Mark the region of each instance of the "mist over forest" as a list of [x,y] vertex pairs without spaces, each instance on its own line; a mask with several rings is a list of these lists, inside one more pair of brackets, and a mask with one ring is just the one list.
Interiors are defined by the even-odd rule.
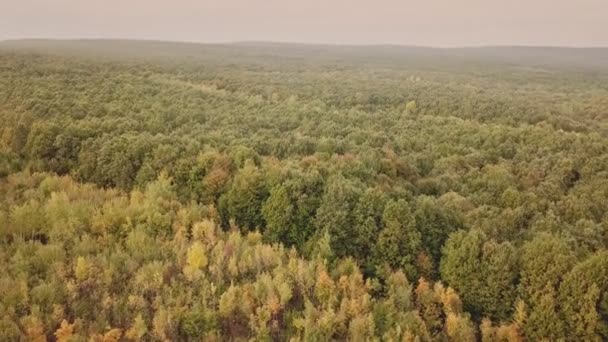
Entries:
[[208,44],[158,41],[29,39],[0,41],[0,270],[0,341],[506,341],[608,341],[608,49],[519,46],[452,48],[388,45],[331,45],[259,42]]

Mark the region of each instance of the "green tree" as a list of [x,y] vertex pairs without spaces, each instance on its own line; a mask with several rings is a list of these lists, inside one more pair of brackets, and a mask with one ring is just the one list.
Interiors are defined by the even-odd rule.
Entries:
[[283,242],[290,246],[294,244],[298,241],[292,241],[289,237],[297,228],[294,224],[294,207],[291,202],[287,189],[283,186],[279,185],[271,189],[269,197],[263,204],[262,211],[266,225],[265,233],[270,241]]
[[566,323],[568,339],[584,341],[602,340],[608,338],[608,253],[604,251],[592,256],[575,266],[564,278],[559,290],[560,307]]
[[386,195],[378,188],[368,188],[359,198],[353,212],[354,220],[354,228],[351,243],[354,257],[363,264],[373,253],[373,249],[379,233],[383,226],[383,219],[384,207],[388,199]]
[[539,294],[535,304],[530,310],[528,318],[524,328],[525,335],[528,339],[537,341],[547,339],[553,341],[564,340],[565,336],[565,324],[562,318],[559,316],[557,295],[554,288],[547,284],[544,290]]
[[441,251],[446,241],[451,233],[462,228],[462,224],[454,214],[448,209],[439,204],[434,198],[427,196],[422,196],[417,198],[414,213],[416,226],[422,237],[422,244],[426,250],[427,254],[431,256],[435,267],[438,267],[441,256]]
[[492,240],[488,240],[482,232],[475,230],[467,232],[463,231],[453,233],[443,249],[443,257],[441,263],[441,276],[448,284],[459,292],[468,310],[478,317],[487,316],[498,319],[507,319],[510,315],[516,295],[516,282],[518,275],[516,252],[514,248],[507,242],[499,244]]
[[312,173],[297,173],[288,177],[283,183],[275,185],[272,189],[268,198],[264,204],[262,210],[266,224],[266,236],[272,241],[281,242],[288,246],[295,246],[302,251],[306,244],[314,234],[315,230],[313,221],[315,213],[320,204],[320,193],[322,186],[321,180],[318,174]]
[[383,222],[384,228],[380,233],[374,250],[376,263],[379,264],[386,263],[395,268],[402,268],[406,273],[410,279],[416,279],[417,275],[417,271],[414,265],[415,258],[420,250],[422,240],[420,232],[416,228],[416,222],[409,205],[405,200],[399,200],[397,201],[389,201],[386,205],[383,215]]
[[576,260],[568,245],[561,239],[552,235],[546,234],[538,234],[530,241],[524,244],[521,250],[520,265],[521,269],[520,274],[519,292],[521,297],[530,305],[534,305],[541,296],[545,294],[547,286],[556,289],[559,285],[563,277],[573,266]]
[[224,214],[224,219],[226,223],[229,218],[234,218],[237,225],[242,228],[251,230],[263,227],[264,220],[262,213],[262,206],[267,196],[266,186],[262,172],[257,168],[253,162],[248,161],[243,168],[238,171],[233,180],[230,188],[220,199],[220,209]]
[[319,232],[327,231],[330,235],[331,241],[331,248],[337,257],[352,255],[354,251],[351,244],[351,237],[353,234],[353,217],[352,212],[360,193],[359,189],[350,181],[345,178],[341,175],[338,175],[329,180],[322,198],[320,207],[317,211],[315,223]]

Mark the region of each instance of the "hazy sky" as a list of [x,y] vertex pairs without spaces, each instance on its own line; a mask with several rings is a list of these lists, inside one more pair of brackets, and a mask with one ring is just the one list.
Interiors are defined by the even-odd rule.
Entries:
[[254,40],[354,44],[391,44],[443,46],[486,45],[554,45],[577,46],[608,46],[608,0],[192,0],[0,0],[0,40],[18,38],[129,38],[211,42]]

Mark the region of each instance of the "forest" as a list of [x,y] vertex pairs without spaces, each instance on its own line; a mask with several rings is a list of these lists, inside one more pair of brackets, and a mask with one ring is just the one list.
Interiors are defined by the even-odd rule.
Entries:
[[447,49],[389,46],[342,46],[263,43],[206,44],[116,40],[19,40],[0,43],[0,341],[484,341],[608,341],[608,49],[505,47]]

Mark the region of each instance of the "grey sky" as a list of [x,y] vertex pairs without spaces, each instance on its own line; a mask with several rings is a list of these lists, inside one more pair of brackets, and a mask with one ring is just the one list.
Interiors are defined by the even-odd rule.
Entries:
[[285,0],[174,0],[168,1],[144,0],[0,0],[0,40],[19,38],[123,38],[215,42],[253,40],[351,44],[392,44],[441,46],[508,45],[608,46],[608,0]]

